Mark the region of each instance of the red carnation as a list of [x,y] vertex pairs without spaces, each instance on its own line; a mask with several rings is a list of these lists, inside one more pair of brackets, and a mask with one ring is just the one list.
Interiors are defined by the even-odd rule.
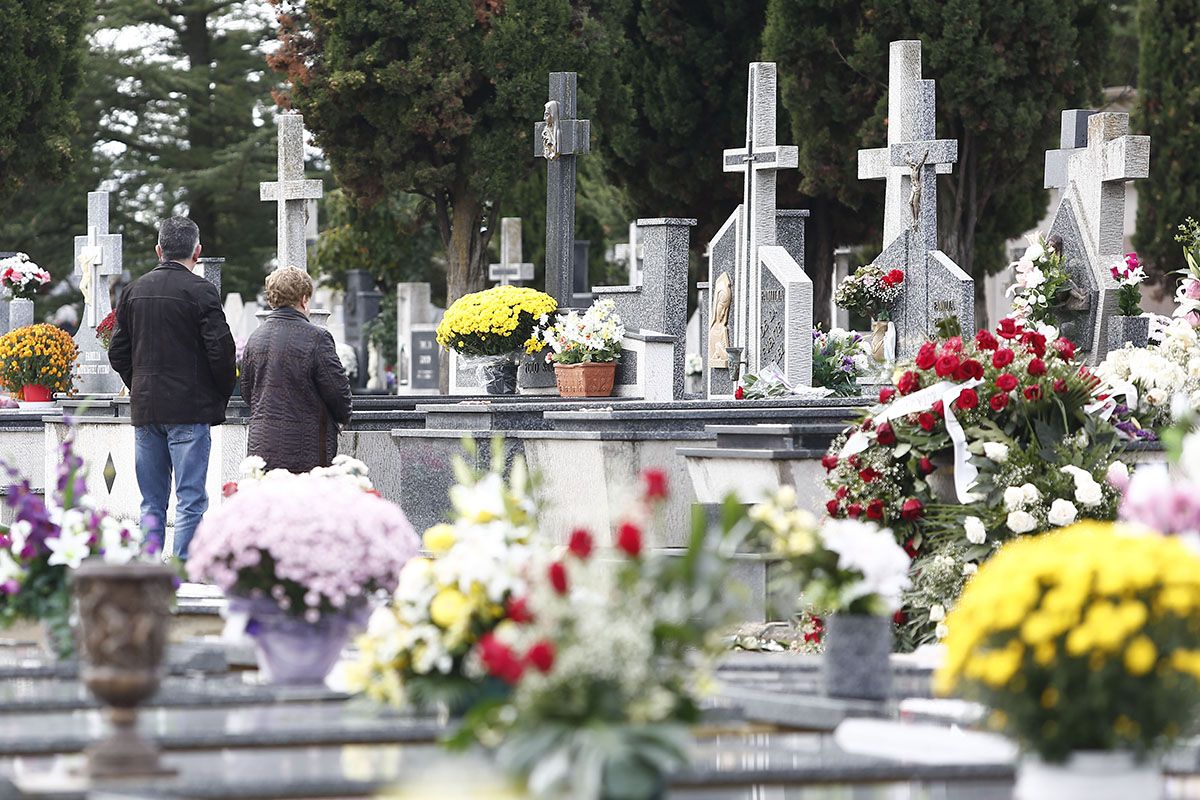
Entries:
[[923,506],[919,499],[911,498],[904,502],[901,508],[901,516],[903,520],[912,521],[919,519],[923,513]]
[[879,403],[884,404],[888,403],[893,398],[896,393],[895,389],[891,387],[881,387],[879,394]]
[[567,574],[565,566],[560,562],[555,561],[548,567],[548,576],[551,584],[555,591],[560,594],[565,594],[567,591]]
[[548,673],[553,666],[556,654],[553,644],[548,641],[543,640],[534,644],[529,650],[526,655],[526,663],[530,664],[543,673]]
[[976,346],[981,350],[985,350],[989,351],[994,350],[998,347],[998,341],[994,335],[988,331],[980,329],[976,336]]
[[643,474],[645,485],[645,497],[647,501],[658,500],[663,500],[667,498],[669,493],[666,473],[659,469],[646,469]]
[[870,501],[867,507],[867,517],[872,520],[883,521],[885,504],[881,499],[876,498]]
[[888,286],[893,286],[902,283],[904,279],[904,272],[899,269],[892,269],[882,277],[882,282]]
[[222,485],[222,495],[227,498],[235,495],[238,491],[238,483],[231,481]]
[[506,614],[507,618],[518,624],[523,624],[533,621],[533,616],[528,607],[528,602],[526,598],[514,598],[509,599],[506,604]]
[[831,471],[836,468],[839,462],[838,456],[832,453],[826,453],[821,460],[821,464],[827,471]]
[[743,387],[739,385],[736,389],[734,393],[734,398],[737,400],[743,400],[745,397],[745,393]]
[[918,469],[922,476],[930,474],[936,470],[936,467],[928,456],[923,456],[918,462]]
[[918,423],[923,430],[927,432],[932,431],[935,426],[937,421],[935,416],[929,412],[922,412],[918,417]]
[[879,473],[871,467],[868,467],[859,471],[859,478],[865,483],[870,483],[879,477]]
[[1027,331],[1022,334],[1021,339],[1022,343],[1026,345],[1027,350],[1034,353],[1039,358],[1045,354],[1046,344],[1045,336],[1036,331]]
[[1035,358],[1030,361],[1027,369],[1030,375],[1039,376],[1046,374],[1046,363],[1040,358]]
[[978,396],[974,389],[963,389],[959,394],[955,402],[955,406],[963,410],[972,410],[978,406]]
[[632,558],[639,558],[642,548],[642,536],[640,528],[636,525],[630,522],[623,522],[619,528],[616,542],[616,546],[622,551]]
[[910,394],[920,388],[920,379],[918,373],[911,371],[906,371],[902,375],[897,383],[897,388],[902,395]]
[[847,515],[851,518],[856,519],[862,514],[862,507],[860,503],[855,502],[848,505],[846,511]]
[[803,634],[804,641],[807,643],[820,643],[825,629],[821,618],[814,615],[810,617],[813,628],[812,630]]
[[1000,337],[1007,339],[1011,339],[1018,335],[1020,330],[1014,320],[1010,318],[1006,318],[1000,321],[997,331]]
[[934,366],[937,359],[936,345],[932,342],[925,342],[919,349],[914,361],[915,364],[919,369],[926,370]]
[[896,437],[893,429],[890,423],[884,422],[878,426],[876,433],[878,443],[885,446],[889,446],[896,443]]
[[1057,378],[1053,383],[1053,390],[1055,393],[1062,394],[1068,392],[1068,384],[1063,378]]
[[993,367],[1000,369],[1013,362],[1014,354],[1012,350],[1008,348],[1000,348],[993,353],[992,360]]
[[569,538],[568,548],[571,553],[582,560],[587,559],[591,553],[593,548],[593,539],[589,532],[581,528],[573,531]]
[[996,387],[1005,392],[1011,391],[1017,387],[1018,381],[1016,377],[1009,373],[1001,373],[996,379]]
[[1070,360],[1075,357],[1076,345],[1066,338],[1060,337],[1053,342],[1053,347],[1056,353],[1064,360]]
[[936,361],[935,366],[935,372],[940,377],[946,377],[952,375],[958,367],[960,363],[959,357],[951,353],[948,353],[939,357]]
[[1042,391],[1041,386],[1037,384],[1026,387],[1023,391],[1024,397],[1030,401],[1035,401],[1041,399],[1042,395]]
[[989,402],[991,409],[996,412],[1002,411],[1008,405],[1010,398],[1007,393],[998,393],[1000,392],[994,394],[990,397]]
[[837,516],[840,509],[839,501],[836,499],[829,499],[826,504],[827,513],[831,516]]

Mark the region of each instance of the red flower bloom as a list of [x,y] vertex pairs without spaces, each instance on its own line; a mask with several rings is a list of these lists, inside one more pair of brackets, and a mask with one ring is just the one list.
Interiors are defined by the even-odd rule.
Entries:
[[907,521],[913,521],[919,519],[923,514],[923,506],[919,499],[911,498],[904,502],[901,508],[901,518]]
[[589,532],[581,528],[573,531],[570,536],[569,541],[568,548],[571,553],[582,560],[587,559],[591,553],[593,548],[593,539]]
[[920,378],[917,372],[907,371],[902,375],[897,383],[897,388],[902,395],[910,394],[920,388]]
[[893,286],[902,283],[904,279],[904,272],[899,269],[892,269],[883,276],[881,280],[887,286]]
[[923,456],[918,463],[918,469],[922,476],[930,474],[937,469],[928,456]]
[[895,389],[891,387],[881,387],[879,394],[879,404],[885,404],[893,398],[896,393]]
[[907,620],[907,616],[902,609],[898,609],[893,615],[892,620],[895,625],[899,626],[905,624]]
[[827,513],[831,516],[837,516],[840,509],[839,501],[836,499],[829,499],[826,504]]
[[835,492],[834,497],[839,500],[843,499],[847,496],[848,492],[848,487],[844,485],[840,485]]
[[985,350],[989,351],[994,350],[998,347],[998,341],[994,335],[988,331],[980,329],[976,336],[976,346],[981,350]]
[[1018,381],[1016,377],[1009,373],[1002,373],[995,380],[997,388],[1004,392],[1009,392],[1017,387]]
[[889,446],[896,443],[896,439],[894,431],[890,423],[884,422],[878,426],[876,433],[878,443],[885,446]]
[[914,558],[919,554],[919,549],[915,544],[913,538],[908,538],[903,545],[903,548],[910,558]]
[[951,353],[942,355],[938,358],[935,364],[935,372],[940,377],[946,377],[952,375],[959,366],[960,362],[959,358]]
[[996,412],[1002,411],[1008,405],[1010,398],[1007,393],[998,393],[991,395],[989,402],[991,409]]
[[980,362],[974,359],[969,359],[962,365],[969,370],[969,377],[973,379],[982,379],[984,375],[984,367]]
[[937,421],[935,416],[930,412],[921,412],[918,417],[918,423],[923,430],[927,432],[932,431],[935,426]]
[[963,346],[963,342],[961,336],[954,336],[946,340],[942,346],[942,355],[950,353],[957,354],[961,353]]
[[867,417],[869,418],[865,419],[861,425],[861,430],[866,431],[870,431],[874,426],[874,419]]
[[851,518],[856,519],[862,514],[862,507],[860,503],[855,502],[848,505],[846,511],[847,515]]
[[879,473],[870,467],[864,469],[859,471],[859,478],[865,483],[870,483],[879,477]]
[[618,548],[632,558],[639,558],[642,548],[642,536],[640,528],[636,525],[630,522],[624,522],[619,526],[616,544]]
[[1053,342],[1053,347],[1056,353],[1064,360],[1071,360],[1075,357],[1076,345],[1066,338],[1060,337]]
[[1040,358],[1035,358],[1030,361],[1027,369],[1030,375],[1039,376],[1046,374],[1046,363]]
[[533,616],[528,607],[528,602],[526,598],[509,598],[506,604],[506,614],[507,618],[518,624],[523,624],[533,621]]
[[1063,378],[1057,378],[1053,383],[1053,390],[1055,393],[1062,394],[1068,392],[1068,384]]
[[858,469],[860,461],[860,458],[858,454],[853,454],[846,458],[848,464],[855,469]]
[[522,661],[518,659],[512,649],[498,640],[493,632],[487,632],[480,640],[479,644],[482,661],[488,673],[511,685],[516,684],[521,678],[524,668]]
[[972,410],[978,406],[978,396],[974,389],[963,389],[959,394],[955,402],[955,406],[963,410]]
[[1046,344],[1045,336],[1036,331],[1025,331],[1021,337],[1021,342],[1026,345],[1027,350],[1033,353],[1040,358],[1045,354]]
[[931,410],[934,415],[940,418],[944,416],[944,404],[942,400],[937,400],[931,405]]
[[867,507],[867,517],[873,520],[882,521],[884,516],[884,502],[877,498],[870,501]]
[[1006,318],[1000,321],[997,331],[1000,337],[1007,339],[1012,339],[1020,333],[1020,329],[1012,318]]
[[656,500],[665,500],[668,496],[668,485],[666,473],[659,469],[648,469],[644,471],[643,476],[645,483],[645,497],[647,501]]
[[919,369],[926,370],[934,366],[937,359],[936,345],[932,342],[925,342],[919,349],[915,359],[915,364]]
[[556,652],[552,643],[548,641],[543,640],[534,644],[529,650],[526,655],[526,663],[533,666],[543,673],[548,673],[553,666],[555,659]]
[[993,367],[1000,369],[1013,362],[1014,354],[1012,350],[1008,348],[999,348],[993,354],[992,359]]
[[831,471],[836,468],[839,462],[838,456],[832,453],[826,453],[821,460],[822,465],[827,471]]
[[238,491],[238,483],[231,481],[222,485],[222,495],[227,498],[235,495]]
[[1037,384],[1026,387],[1023,391],[1024,397],[1030,401],[1035,401],[1041,399],[1042,395],[1042,391],[1041,386]]
[[735,400],[743,400],[745,397],[745,393],[743,387],[739,385],[735,390],[734,395]]
[[555,561],[548,567],[548,577],[553,588],[559,594],[566,594],[567,590],[567,575],[565,566],[560,562]]

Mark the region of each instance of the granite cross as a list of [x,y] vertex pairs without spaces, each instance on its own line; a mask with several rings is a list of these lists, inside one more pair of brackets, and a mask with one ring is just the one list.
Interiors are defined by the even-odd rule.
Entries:
[[506,217],[501,219],[500,263],[489,264],[489,280],[496,281],[501,285],[509,285],[513,283],[532,280],[534,272],[534,264],[522,262],[522,242],[521,219],[517,217]]
[[75,271],[79,278],[79,285],[84,297],[84,315],[80,326],[95,329],[111,309],[109,282],[113,276],[120,276],[123,272],[122,235],[109,233],[109,192],[89,192],[88,197],[87,236],[75,236]]
[[307,270],[307,240],[308,201],[320,198],[323,192],[321,180],[305,180],[304,175],[304,132],[303,117],[296,114],[285,114],[275,117],[278,128],[277,181],[260,183],[260,200],[277,203],[277,266],[296,266]]
[[556,299],[560,307],[571,307],[573,294],[574,226],[577,156],[590,153],[590,120],[576,120],[576,72],[556,72],[549,75],[549,100],[545,107],[543,121],[534,125],[534,156],[545,158],[547,163],[546,292]]
[[1071,109],[1062,111],[1060,131],[1060,149],[1045,151],[1044,188],[1064,189],[1067,185],[1067,166],[1071,155],[1081,151],[1087,146],[1088,118],[1097,112],[1092,110],[1078,109]]
[[759,370],[757,338],[761,328],[759,319],[761,280],[760,247],[776,245],[776,194],[778,170],[798,167],[798,150],[797,146],[781,146],[776,143],[776,120],[777,69],[774,63],[756,62],[749,65],[747,108],[746,145],[742,148],[724,150],[723,166],[724,172],[741,172],[744,177],[743,207],[738,229],[738,245],[734,280],[735,346],[746,348],[747,367],[752,373]]
[[886,179],[884,231],[883,244],[885,248],[908,228],[913,228],[928,250],[937,250],[936,174],[950,174],[957,159],[957,140],[937,140],[935,130],[935,82],[921,79],[921,42],[917,40],[891,42],[889,58],[888,109],[888,147],[859,150],[859,179]]

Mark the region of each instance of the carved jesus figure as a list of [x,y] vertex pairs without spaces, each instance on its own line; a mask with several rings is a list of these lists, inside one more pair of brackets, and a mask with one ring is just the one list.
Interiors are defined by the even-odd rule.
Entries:
[[713,290],[713,309],[709,332],[708,362],[710,368],[728,368],[729,364],[727,349],[729,345],[728,325],[727,321],[732,300],[732,287],[728,272],[724,272],[718,277]]
[[542,133],[543,156],[549,160],[555,159],[560,155],[559,144],[559,130],[558,126],[559,112],[559,103],[555,101],[550,101],[545,104],[544,117],[544,126]]
[[911,172],[910,179],[910,198],[909,203],[912,216],[912,230],[917,230],[919,226],[919,218],[922,189],[920,172],[925,165],[928,157],[927,150],[919,162],[908,161]]

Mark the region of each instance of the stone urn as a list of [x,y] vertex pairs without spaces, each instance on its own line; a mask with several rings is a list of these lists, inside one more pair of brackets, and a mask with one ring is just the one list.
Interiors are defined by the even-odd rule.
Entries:
[[73,579],[74,594],[78,609],[78,638],[81,680],[104,705],[104,713],[111,729],[109,737],[87,748],[83,773],[92,778],[168,775],[176,772],[161,765],[159,748],[142,738],[136,730],[137,706],[157,693],[163,674],[171,604],[174,596],[174,574],[164,565],[143,563],[116,565],[87,561],[76,572]]

